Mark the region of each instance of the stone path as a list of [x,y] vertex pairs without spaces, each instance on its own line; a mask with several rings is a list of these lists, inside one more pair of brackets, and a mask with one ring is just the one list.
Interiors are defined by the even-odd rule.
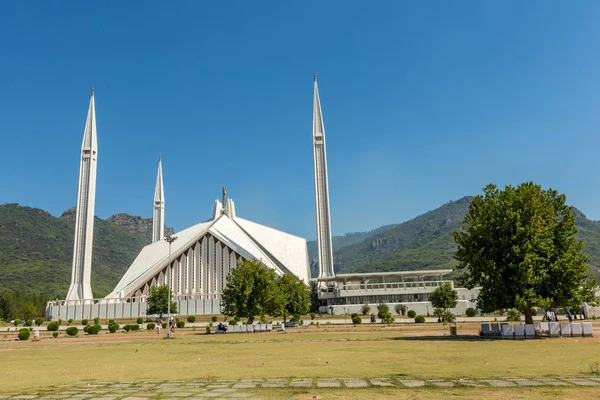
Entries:
[[260,400],[261,391],[267,388],[307,388],[325,390],[329,388],[348,389],[357,389],[371,387],[417,388],[422,387],[442,388],[451,387],[462,387],[466,390],[470,387],[509,388],[518,388],[546,386],[596,386],[600,389],[600,376],[590,375],[567,377],[507,377],[483,379],[429,379],[388,377],[388,378],[289,378],[247,379],[226,380],[212,379],[204,379],[192,381],[146,382],[79,382],[61,389],[56,387],[29,393],[0,394],[0,399],[54,399],[91,400],[142,400],[161,399],[214,400],[235,399]]

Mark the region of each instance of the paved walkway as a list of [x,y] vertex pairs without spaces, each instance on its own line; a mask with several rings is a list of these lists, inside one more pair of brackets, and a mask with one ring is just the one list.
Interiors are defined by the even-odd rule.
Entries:
[[54,388],[27,393],[0,394],[0,399],[52,399],[95,400],[126,400],[175,399],[199,400],[218,399],[236,399],[259,400],[261,391],[267,388],[309,388],[327,390],[324,388],[346,388],[351,389],[373,387],[413,388],[424,387],[440,388],[449,387],[482,387],[495,388],[549,386],[578,387],[576,386],[600,387],[600,376],[582,375],[570,377],[511,377],[471,379],[429,379],[407,378],[284,378],[226,380],[204,379],[193,381],[145,382],[78,382],[63,389]]

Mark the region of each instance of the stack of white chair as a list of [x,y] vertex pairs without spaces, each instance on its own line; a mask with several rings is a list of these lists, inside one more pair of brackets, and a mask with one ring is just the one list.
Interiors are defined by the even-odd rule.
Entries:
[[272,324],[268,323],[266,325],[266,331],[270,332],[271,330],[272,332]]
[[491,330],[491,334],[494,335],[501,335],[500,325],[497,323],[492,323],[490,324]]
[[560,327],[558,323],[556,322],[549,322],[549,336],[552,337],[556,336],[560,336]]
[[561,336],[571,337],[571,326],[569,322],[561,322],[560,324],[560,328]]
[[515,324],[514,327],[514,335],[515,339],[524,339],[525,337],[525,329],[524,324]]
[[504,324],[506,325],[502,325],[502,338],[505,339],[512,339],[514,338],[512,325],[508,324]]
[[533,324],[525,324],[525,336],[527,339],[534,338],[535,336],[535,325]]
[[583,336],[593,336],[593,330],[592,323],[590,322],[583,322],[582,324]]
[[538,323],[537,334],[539,335],[549,336],[549,327],[548,322],[540,322]]
[[573,337],[581,337],[582,335],[582,328],[581,323],[572,323],[571,326],[571,332]]
[[483,336],[487,336],[491,335],[490,325],[487,323],[482,323],[481,326],[481,331]]

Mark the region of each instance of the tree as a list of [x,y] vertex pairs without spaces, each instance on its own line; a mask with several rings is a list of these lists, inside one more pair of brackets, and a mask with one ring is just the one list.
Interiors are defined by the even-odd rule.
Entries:
[[[162,319],[163,314],[167,314],[168,310],[168,297],[169,293],[167,285],[162,285],[160,286],[152,286],[147,300],[148,304],[147,314],[159,314]],[[173,295],[171,291],[171,299],[170,313],[177,313],[177,303],[171,300]]]
[[227,282],[221,297],[223,315],[234,316],[241,318],[248,318],[248,322],[252,323],[255,317],[266,314],[271,315],[276,315],[281,312],[284,305],[284,300],[276,282],[276,276],[274,271],[264,267],[260,261],[256,260],[249,260],[245,261],[240,261],[237,266],[227,276]]
[[319,310],[319,305],[320,303],[318,297],[318,281],[313,279],[309,281],[310,295],[310,311],[314,312],[318,312]]
[[[433,307],[442,309],[445,313],[449,309],[455,307],[458,299],[458,295],[456,291],[452,288],[450,284],[445,284],[435,289],[430,295],[429,299]],[[437,316],[440,317],[440,315]]]
[[371,307],[367,304],[363,304],[361,308],[362,315],[368,315],[371,309]]
[[406,305],[400,304],[396,304],[394,308],[395,308],[396,313],[399,315],[405,316],[407,312],[408,309]]
[[378,318],[383,319],[385,314],[389,312],[389,306],[385,303],[381,303],[377,305],[378,314]]
[[576,231],[575,219],[566,203],[566,196],[551,189],[543,191],[541,186],[528,182],[516,187],[508,186],[502,191],[492,184],[484,188],[484,194],[476,196],[472,201],[463,223],[462,231],[453,233],[458,249],[455,258],[459,263],[458,268],[465,271],[465,281],[468,288],[481,287],[477,305],[486,312],[515,308],[525,315],[526,323],[532,323],[532,309],[537,306],[544,308],[567,307],[586,301],[594,303],[594,289],[596,282],[588,279],[587,258],[582,254],[583,242],[577,242],[575,238]]
[[285,274],[276,280],[277,288],[278,293],[274,296],[280,308],[279,312],[275,311],[270,314],[276,316],[282,315],[285,323],[287,315],[302,315],[309,311],[310,295],[309,290],[303,281],[294,275],[289,274]]

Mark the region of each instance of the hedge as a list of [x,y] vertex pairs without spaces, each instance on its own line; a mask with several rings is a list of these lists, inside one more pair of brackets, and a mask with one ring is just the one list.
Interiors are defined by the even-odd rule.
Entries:
[[476,310],[474,308],[470,307],[466,309],[465,314],[469,317],[474,317],[476,314]]
[[52,322],[47,325],[47,330],[50,331],[58,331],[59,329],[59,324],[56,322]]
[[352,317],[352,323],[356,325],[357,324],[361,324],[362,320],[360,317],[361,316],[356,315]]
[[195,316],[191,315],[192,316],[188,316],[187,319],[188,322],[193,323],[195,322],[196,318]]
[[424,323],[425,321],[425,320],[424,316],[420,315],[417,315],[415,318],[415,323]]
[[78,334],[79,329],[78,328],[73,326],[66,329],[66,331],[67,335],[72,336],[77,336]]
[[176,323],[176,327],[179,328],[184,328],[185,324],[185,322],[183,321],[177,321]]
[[147,326],[147,330],[150,330],[151,331],[155,329],[156,328],[156,324],[154,323],[148,323]]
[[410,318],[415,318],[416,316],[416,312],[414,310],[410,310],[407,312],[407,316]]
[[27,329],[21,329],[20,331],[19,329],[18,338],[21,340],[28,340],[30,336],[30,331]]

